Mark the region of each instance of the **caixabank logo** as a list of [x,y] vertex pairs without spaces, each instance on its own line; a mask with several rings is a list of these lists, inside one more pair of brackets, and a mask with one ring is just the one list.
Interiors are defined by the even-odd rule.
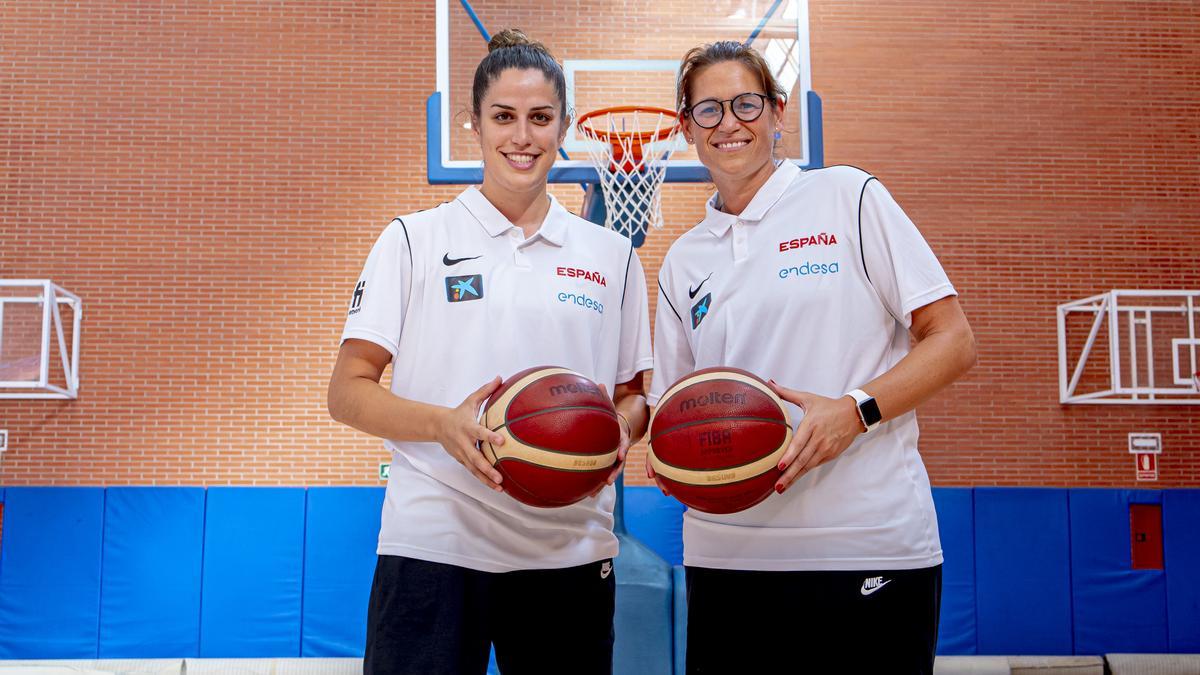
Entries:
[[449,276],[445,278],[447,302],[454,303],[482,299],[484,291],[481,274],[463,276]]
[[691,308],[691,317],[693,331],[697,328],[710,311],[712,298],[711,293],[707,294]]

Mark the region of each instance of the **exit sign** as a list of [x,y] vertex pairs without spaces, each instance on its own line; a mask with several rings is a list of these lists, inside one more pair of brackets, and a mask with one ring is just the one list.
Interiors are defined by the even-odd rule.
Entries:
[[390,463],[379,463],[379,480],[388,480],[390,473]]

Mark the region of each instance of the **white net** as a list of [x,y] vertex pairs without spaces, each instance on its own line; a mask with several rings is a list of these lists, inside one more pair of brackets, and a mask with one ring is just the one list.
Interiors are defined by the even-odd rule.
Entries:
[[675,149],[675,138],[678,131],[675,114],[669,110],[654,108],[613,108],[583,116],[578,124],[580,129],[593,143],[588,144],[588,154],[598,171],[606,210],[605,226],[628,236],[644,234],[649,227],[662,228],[661,193],[667,161]]

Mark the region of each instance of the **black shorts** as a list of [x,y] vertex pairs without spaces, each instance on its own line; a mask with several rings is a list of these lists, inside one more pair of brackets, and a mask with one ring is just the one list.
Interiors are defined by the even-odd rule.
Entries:
[[572,568],[491,573],[450,565],[394,556],[379,556],[369,601],[364,674],[483,675],[487,669],[491,644],[495,647],[497,664],[505,675],[580,673],[586,675],[611,674],[614,631],[615,576],[611,559]]
[[779,572],[735,571],[687,567],[688,616],[686,664],[689,675],[760,673],[842,673],[931,674],[936,648],[941,590],[941,565],[927,569],[836,572]]

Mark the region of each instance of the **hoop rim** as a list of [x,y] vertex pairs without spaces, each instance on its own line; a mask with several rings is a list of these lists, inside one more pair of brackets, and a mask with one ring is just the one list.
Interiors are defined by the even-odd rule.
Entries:
[[[652,106],[633,105],[602,108],[580,115],[576,122],[577,128],[590,138],[611,143],[614,139],[633,139],[636,146],[664,140],[677,131],[679,127],[679,113],[668,109]],[[673,123],[660,130],[643,132],[621,131],[600,131],[585,123],[591,119],[605,114],[620,113],[633,113],[641,112],[665,115],[675,119]]]

